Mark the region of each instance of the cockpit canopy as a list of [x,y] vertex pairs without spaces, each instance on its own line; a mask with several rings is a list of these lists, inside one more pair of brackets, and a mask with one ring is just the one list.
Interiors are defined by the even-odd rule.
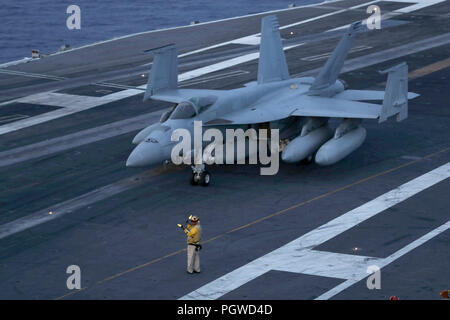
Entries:
[[186,101],[181,102],[177,105],[171,110],[164,114],[161,118],[160,122],[165,122],[169,117],[173,120],[186,119],[192,118],[192,117],[205,111],[217,101],[217,96],[206,96],[204,97],[195,97],[190,99]]
[[217,97],[215,96],[206,96],[202,97],[197,97],[189,99],[191,100],[196,107],[197,113],[200,113],[206,110],[211,106],[217,101]]
[[180,103],[179,103],[173,112],[170,117],[170,119],[174,120],[183,119],[187,119],[193,117],[197,114],[196,109],[192,103],[188,101],[184,101]]

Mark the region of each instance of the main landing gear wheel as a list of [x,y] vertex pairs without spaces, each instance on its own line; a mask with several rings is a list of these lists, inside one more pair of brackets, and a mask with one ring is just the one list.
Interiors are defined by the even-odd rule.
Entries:
[[205,169],[205,165],[203,164],[201,165],[191,166],[192,170],[192,174],[190,180],[191,185],[198,185],[207,186],[210,184],[211,178],[211,174],[206,170]]
[[198,178],[196,177],[197,175],[196,173],[192,173],[190,180],[190,184],[193,185],[198,185]]
[[211,174],[207,171],[205,171],[201,173],[200,178],[200,184],[203,186],[208,186],[210,182],[211,178]]

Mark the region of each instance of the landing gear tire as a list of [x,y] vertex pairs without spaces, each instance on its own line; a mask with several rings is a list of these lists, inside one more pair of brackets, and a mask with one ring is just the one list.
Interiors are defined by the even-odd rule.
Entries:
[[190,180],[190,184],[193,185],[198,185],[198,180],[197,175],[196,173],[192,173]]
[[200,184],[203,186],[208,186],[210,182],[211,178],[211,174],[207,171],[205,171],[201,173],[200,178]]
[[195,165],[191,166],[192,172],[192,174],[190,180],[190,184],[193,185],[197,185],[208,186],[210,183],[211,179],[211,175],[205,168],[205,164],[200,164],[202,165]]

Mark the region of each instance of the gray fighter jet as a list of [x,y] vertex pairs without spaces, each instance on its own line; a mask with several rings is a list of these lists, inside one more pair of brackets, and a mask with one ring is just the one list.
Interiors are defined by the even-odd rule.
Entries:
[[[338,77],[357,31],[364,25],[360,22],[353,23],[348,29],[316,78],[308,77],[290,78],[282,45],[277,18],[273,16],[266,16],[262,21],[260,51],[257,80],[237,89],[227,90],[178,89],[178,64],[176,47],[171,45],[155,50],[155,55],[144,98],[175,103],[174,107],[162,115],[159,123],[153,124],[139,132],[132,141],[137,146],[130,155],[126,163],[128,167],[138,167],[159,164],[171,159],[171,151],[176,142],[171,141],[172,132],[178,128],[184,128],[193,133],[194,120],[202,121],[203,126],[219,128],[258,128],[262,126],[279,129],[280,140],[287,141],[287,145],[282,149],[281,159],[286,162],[314,161],[320,165],[330,165],[339,161],[361,146],[366,137],[366,130],[361,125],[362,119],[377,119],[380,123],[395,115],[398,122],[408,117],[408,100],[419,95],[408,92],[408,67],[406,63],[402,63],[382,72],[387,74],[386,91],[362,90],[349,90]],[[208,185],[212,176],[202,166],[194,166],[190,183]],[[343,119],[335,130],[331,129],[328,123],[329,118],[338,118]],[[382,101],[382,105],[365,102],[374,100]]]

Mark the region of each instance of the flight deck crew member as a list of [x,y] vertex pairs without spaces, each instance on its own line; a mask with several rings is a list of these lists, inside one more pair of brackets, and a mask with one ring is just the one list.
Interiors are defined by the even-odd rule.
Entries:
[[201,248],[200,242],[201,238],[202,230],[198,216],[191,216],[190,221],[191,225],[187,223],[187,227],[184,230],[187,236],[187,272],[191,274],[195,272],[196,273],[200,273],[200,264],[199,251]]

